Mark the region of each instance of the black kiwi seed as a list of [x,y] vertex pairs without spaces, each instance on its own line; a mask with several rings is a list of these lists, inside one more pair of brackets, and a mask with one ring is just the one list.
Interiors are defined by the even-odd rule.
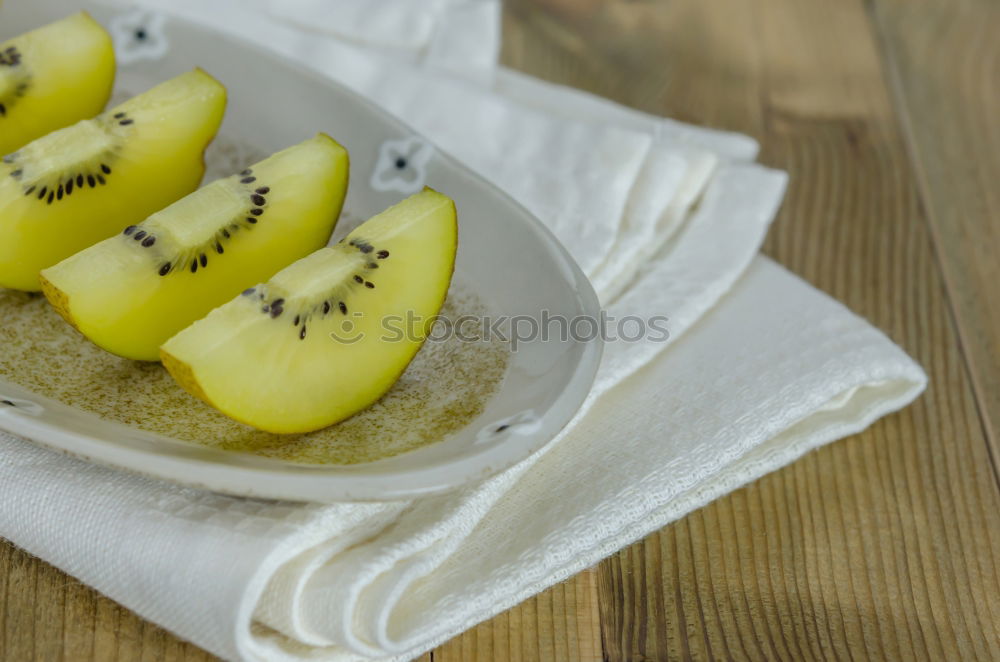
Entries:
[[364,282],[364,279],[361,277],[356,275],[353,277],[355,281],[356,282],[360,284],[360,283]]
[[256,224],[258,219],[257,219],[253,217],[247,217],[247,222],[251,224]]
[[344,302],[339,302],[339,308],[342,313],[343,314],[347,314],[347,308]]
[[66,194],[69,195],[72,193],[74,186],[74,182],[72,178],[67,181],[66,186]]
[[377,264],[373,262],[372,263],[368,263],[366,264],[366,268],[371,269],[375,269],[379,268],[378,264]]
[[389,257],[389,251],[385,250],[380,250],[376,255],[378,259],[384,259]]
[[224,249],[222,245],[217,240],[215,247],[218,254],[222,254],[224,253]]
[[18,178],[23,174],[23,170],[19,169],[18,169],[11,171],[10,176],[14,178]]
[[271,305],[273,306],[282,307],[285,301],[282,297],[278,299],[274,300]]
[[87,177],[87,181],[88,185],[92,188],[96,188],[96,181],[93,175],[88,174]]
[[274,319],[280,316],[283,312],[283,308],[280,306],[272,306],[270,316]]
[[266,203],[266,199],[261,195],[255,193],[251,197],[252,202],[256,205],[262,206]]
[[293,321],[293,325],[296,326],[298,326],[301,320],[300,316],[298,315],[296,315]]
[[64,195],[64,186],[60,185],[57,191],[56,198],[61,201]]
[[139,241],[146,237],[147,233],[143,230],[139,230],[134,236],[134,240]]
[[250,175],[252,172],[252,170],[248,168],[239,173],[241,174],[239,175],[245,176]]
[[45,196],[47,192],[47,187],[43,186],[41,190],[40,190],[38,194],[38,198],[39,200],[44,199]]
[[161,266],[159,273],[160,276],[166,276],[170,272],[171,268],[171,263],[168,262]]
[[375,284],[369,281],[367,281],[364,283],[366,288],[373,289],[375,288]]
[[207,261],[208,261],[207,257],[203,252],[199,257],[200,264],[203,268],[207,266]]
[[222,232],[223,236],[228,239],[229,238],[231,238],[231,235],[227,229],[223,229]]
[[306,336],[307,332],[307,327],[303,324],[299,334],[300,340],[304,340]]
[[361,252],[366,254],[372,252],[373,248],[370,244],[365,244],[360,247]]
[[142,246],[148,248],[154,245],[157,239],[153,236],[149,236],[142,242]]
[[259,194],[264,195],[270,192],[270,188],[266,186],[256,189],[255,193]]
[[111,174],[111,168],[105,164],[101,164],[100,168],[104,174]]
[[122,112],[117,113],[112,116],[116,119],[121,119],[125,117],[126,113]]
[[130,119],[124,119],[119,122],[120,125],[125,126],[130,125],[134,123],[134,120]]
[[252,176],[246,176],[241,179],[240,182],[244,184],[252,183],[252,182],[256,181],[256,178]]
[[101,185],[105,185],[106,181],[102,174],[97,174],[96,177],[98,181]]
[[250,209],[250,213],[255,216],[259,216],[263,213],[263,209],[258,208]]
[[76,183],[77,187],[82,187],[84,179],[82,173],[81,175],[77,175],[76,179]]
[[54,191],[50,191],[47,198],[47,204],[51,204],[53,201],[55,196],[55,192]]
[[331,305],[329,301],[324,301],[323,306],[323,311],[324,315],[329,313],[331,309]]
[[137,228],[137,226],[133,225],[129,225],[123,232],[124,236],[128,236],[135,232]]
[[30,195],[35,189],[36,188],[35,185],[31,185],[25,192],[25,195]]
[[197,258],[196,258],[192,260],[192,262],[190,268],[191,273],[196,273],[198,269],[198,262]]

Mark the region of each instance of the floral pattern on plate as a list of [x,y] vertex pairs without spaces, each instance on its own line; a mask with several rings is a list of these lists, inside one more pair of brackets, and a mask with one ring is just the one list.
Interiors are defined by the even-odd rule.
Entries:
[[378,159],[370,183],[372,188],[381,192],[396,192],[409,195],[418,192],[424,188],[427,177],[427,167],[434,154],[434,146],[416,135],[408,138],[386,141],[381,146]]
[[165,31],[165,18],[161,13],[138,9],[117,15],[110,21],[109,28],[114,44],[118,64],[125,66],[143,60],[158,60],[167,54],[169,46]]

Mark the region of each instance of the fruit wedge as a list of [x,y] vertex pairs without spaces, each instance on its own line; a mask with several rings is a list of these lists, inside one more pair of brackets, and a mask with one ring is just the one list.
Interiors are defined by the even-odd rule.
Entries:
[[265,284],[252,287],[169,340],[160,351],[165,366],[184,388],[234,419],[272,433],[299,433],[319,429],[346,418],[376,402],[398,379],[421,346],[444,301],[453,272],[457,242],[456,210],[452,199],[428,189],[368,220],[335,246],[323,249],[284,269]]
[[223,86],[203,71],[195,70],[174,78],[97,117],[51,133],[2,158],[0,168],[0,286],[31,291],[40,289],[38,272],[144,218],[196,189],[204,172],[203,151],[220,126],[227,97]]
[[6,154],[43,135],[99,113],[108,101],[115,76],[115,60],[112,42],[107,32],[84,11],[11,39],[0,44],[0,155]]
[[216,181],[118,234],[41,272],[43,291],[63,317],[99,346],[125,358],[159,361],[159,348],[167,339],[241,292],[248,285],[265,280],[284,267],[326,245],[338,219],[347,188],[349,167],[347,151],[327,135],[322,134],[278,153],[235,176]]

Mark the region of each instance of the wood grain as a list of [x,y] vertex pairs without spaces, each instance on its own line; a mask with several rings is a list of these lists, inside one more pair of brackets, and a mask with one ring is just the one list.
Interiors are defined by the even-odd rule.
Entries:
[[206,662],[215,658],[192,644],[182,641],[155,625],[146,621],[51,566],[4,542],[0,547],[0,599],[3,627],[0,631],[0,659],[19,662],[38,660],[121,662],[162,660],[167,661]]
[[[1000,304],[995,294],[1000,246],[1000,97],[997,93],[999,8],[986,0],[933,3],[928,0],[711,0],[510,0],[504,7],[504,62],[532,74],[595,92],[646,111],[749,133],[761,140],[763,161],[791,172],[791,190],[765,248],[770,255],[875,323],[926,367],[932,384],[920,401],[854,437],[825,447],[634,544],[599,565],[440,646],[421,661],[562,660],[913,660],[1000,660],[1000,487],[989,450],[1000,419]],[[209,656],[5,543],[0,546],[0,658],[14,660],[208,660]]]
[[464,633],[433,652],[433,662],[455,662],[505,660],[513,662],[545,662],[558,660],[568,662],[600,662],[603,658],[597,586],[598,573],[593,570],[588,570],[527,601],[503,614]]
[[955,313],[959,333],[993,449],[993,462],[1000,462],[1000,299],[995,292],[1000,279],[1000,39],[1000,4],[990,0],[962,0],[945,5],[927,0],[878,0],[872,3],[874,22],[884,48],[888,77],[910,152],[932,234]]
[[[914,406],[851,439],[830,446],[682,520],[601,564],[600,581],[605,650],[608,659],[1000,659],[1000,586],[997,567],[1000,550],[1000,499],[968,372],[958,340],[921,195],[885,72],[880,41],[864,5],[859,2],[714,1],[710,3],[678,2],[659,4],[669,27],[663,39],[610,39],[597,20],[558,21],[559,6],[545,21],[526,16],[523,22],[545,37],[530,39],[531,57],[513,64],[542,76],[570,82],[650,111],[752,133],[762,141],[764,162],[791,171],[791,190],[766,247],[769,254],[872,320],[926,366],[933,382],[927,394]],[[623,76],[602,78],[603,66],[645,61],[651,65]],[[582,44],[598,45],[601,64],[567,63],[583,54]],[[657,20],[646,18],[643,29],[657,30]],[[969,296],[990,291],[970,286]],[[635,87],[623,92],[621,78]]]

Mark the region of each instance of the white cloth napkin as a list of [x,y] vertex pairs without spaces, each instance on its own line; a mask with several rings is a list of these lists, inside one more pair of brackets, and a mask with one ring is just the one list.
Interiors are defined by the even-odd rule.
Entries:
[[[176,633],[228,659],[293,660],[408,659],[594,563],[620,547],[831,440],[850,434],[915,398],[926,382],[923,372],[871,325],[756,253],[783,192],[784,175],[750,164],[757,146],[748,138],[688,127],[495,68],[497,19],[496,4],[479,0],[428,3],[426,11],[384,17],[367,3],[173,1],[170,9],[272,45],[372,96],[520,199],[561,236],[596,282],[611,315],[669,315],[670,342],[610,343],[593,392],[570,428],[545,448],[513,469],[456,493],[404,502],[323,505],[266,502],[215,495],[87,464],[0,434],[0,534]],[[510,136],[522,136],[523,150],[504,149]],[[468,41],[454,25],[486,37]],[[421,29],[398,34],[410,21]]]

